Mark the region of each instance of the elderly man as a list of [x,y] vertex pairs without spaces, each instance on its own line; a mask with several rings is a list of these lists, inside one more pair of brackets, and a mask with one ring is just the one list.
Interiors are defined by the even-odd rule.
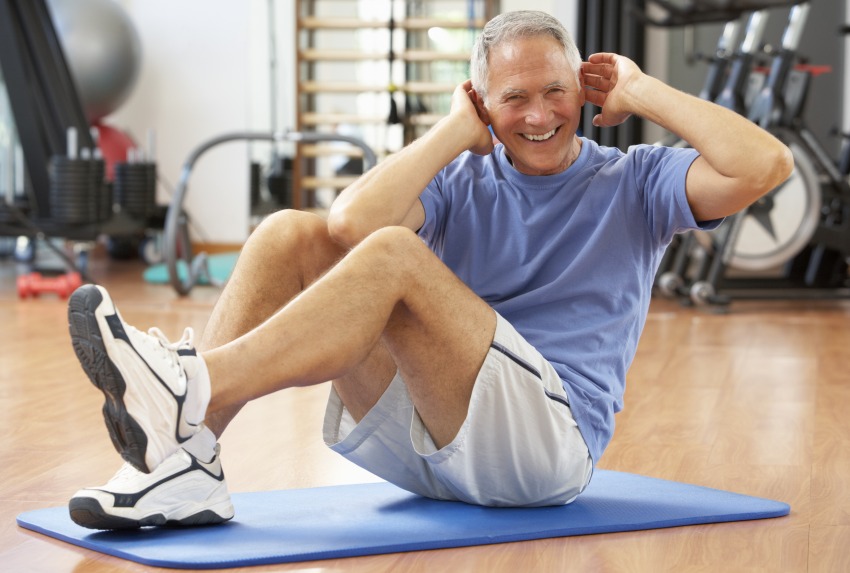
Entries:
[[[583,491],[614,430],[614,414],[621,409],[627,370],[633,358],[648,309],[655,268],[675,232],[713,227],[787,178],[793,166],[788,149],[768,133],[728,110],[679,92],[645,74],[629,59],[615,54],[594,54],[585,63],[562,24],[542,12],[506,12],[489,22],[473,47],[471,79],[455,89],[450,113],[421,138],[359,178],[335,201],[327,221],[306,213],[285,211],[270,217],[251,235],[210,319],[198,352],[189,333],[172,344],[155,328],[145,334],[124,323],[105,289],[85,285],[71,297],[69,312],[73,345],[87,374],[106,396],[104,414],[113,442],[127,463],[105,486],[79,490],[69,504],[75,522],[90,528],[125,528],[167,523],[217,523],[234,515],[218,457],[217,438],[245,403],[281,389],[333,381],[324,424],[324,439],[333,450],[388,481],[423,496],[496,506],[536,506],[568,503]],[[635,113],[690,142],[691,150],[639,145],[624,153],[576,135],[584,102],[601,107],[594,124],[613,127]]]

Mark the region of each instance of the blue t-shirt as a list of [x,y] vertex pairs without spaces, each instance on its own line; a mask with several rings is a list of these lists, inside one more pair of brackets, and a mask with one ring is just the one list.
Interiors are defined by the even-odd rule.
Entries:
[[614,433],[614,414],[621,410],[627,371],[633,359],[648,310],[655,272],[665,249],[675,233],[698,227],[687,202],[685,188],[686,173],[698,154],[693,149],[674,149],[645,145],[635,146],[626,153],[583,138],[580,156],[565,172],[550,176],[530,176],[519,173],[510,164],[501,144],[487,157],[465,152],[440,172],[419,197],[425,209],[425,223],[418,233],[435,253],[465,284],[503,316],[551,363],[563,381],[574,416],[594,460],[598,460]]

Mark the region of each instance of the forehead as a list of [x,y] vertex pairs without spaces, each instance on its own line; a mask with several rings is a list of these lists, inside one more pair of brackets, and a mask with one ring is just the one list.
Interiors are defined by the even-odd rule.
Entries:
[[556,81],[568,84],[575,79],[576,72],[569,63],[563,46],[552,37],[544,35],[512,39],[492,48],[489,57],[488,83],[490,90],[499,89],[524,89],[524,84],[541,82],[545,85]]

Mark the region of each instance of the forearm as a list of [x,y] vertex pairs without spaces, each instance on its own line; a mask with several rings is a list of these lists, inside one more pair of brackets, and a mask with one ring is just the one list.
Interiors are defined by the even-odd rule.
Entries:
[[660,81],[645,74],[629,59],[612,53],[591,54],[581,69],[587,101],[602,108],[594,118],[594,125],[605,126],[618,125],[631,115],[640,116],[672,132],[687,142],[700,153],[687,172],[686,191],[688,202],[696,219],[704,221],[727,216],[749,205],[785,180],[793,171],[793,160],[790,150],[777,139],[745,118],[729,110],[674,89]]
[[649,76],[645,76],[631,88],[634,113],[672,132],[687,142],[698,151],[711,168],[721,176],[738,181],[742,190],[752,190],[752,200],[774,187],[788,176],[784,167],[788,160],[788,150],[779,140],[744,117],[725,108],[679,91]]
[[439,122],[423,136],[400,151],[390,156],[365,174],[342,192],[332,205],[329,217],[329,227],[333,236],[345,244],[354,245],[377,229],[388,226],[405,224],[421,193],[435,175],[469,146],[463,136],[461,123],[450,115]]

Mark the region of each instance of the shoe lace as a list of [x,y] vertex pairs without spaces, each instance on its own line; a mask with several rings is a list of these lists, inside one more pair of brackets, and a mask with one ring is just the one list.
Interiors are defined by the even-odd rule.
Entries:
[[165,354],[171,366],[177,369],[180,368],[177,351],[183,347],[189,347],[193,345],[194,332],[191,327],[186,327],[180,339],[172,343],[158,327],[152,327],[147,331],[148,337],[141,337],[149,346],[158,350],[166,350]]
[[170,342],[168,338],[164,335],[160,329],[156,327],[153,327],[148,330],[148,334],[158,339],[159,341],[166,349],[176,351],[181,347],[191,345],[194,337],[194,330],[190,327],[186,327],[180,339],[175,342]]

